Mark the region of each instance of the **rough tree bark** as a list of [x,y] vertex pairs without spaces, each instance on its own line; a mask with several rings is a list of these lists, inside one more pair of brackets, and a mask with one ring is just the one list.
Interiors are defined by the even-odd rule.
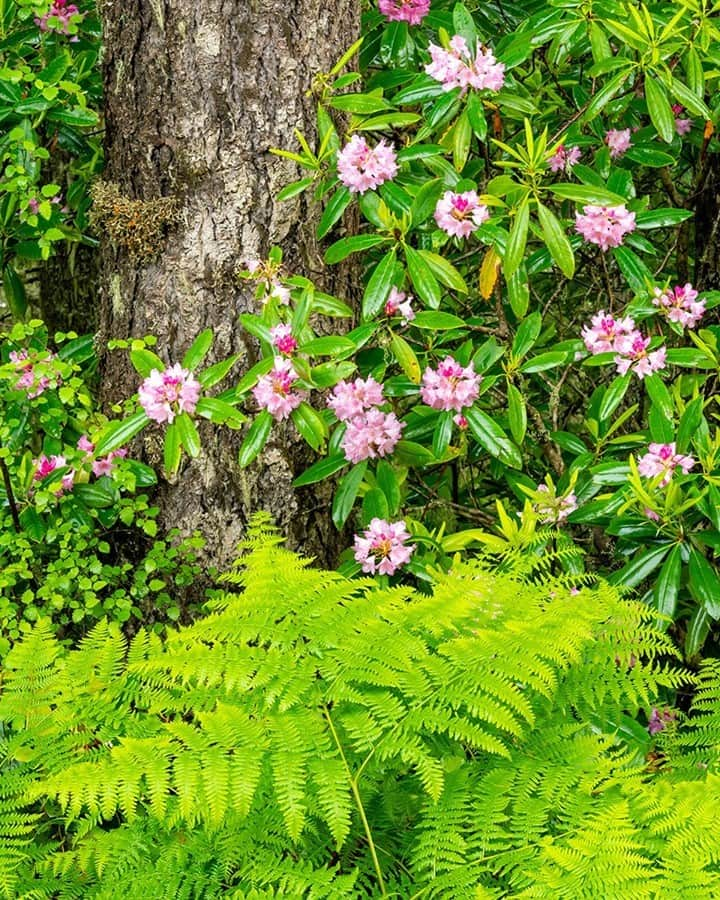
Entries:
[[[237,322],[240,313],[255,308],[251,293],[239,283],[235,274],[247,257],[265,256],[270,245],[281,244],[292,269],[307,276],[322,279],[321,256],[314,241],[312,216],[303,199],[282,204],[272,202],[279,188],[298,176],[293,164],[269,154],[269,147],[292,145],[294,127],[312,133],[315,106],[308,94],[315,73],[326,71],[359,34],[358,0],[265,0],[264,4],[239,0],[137,0],[102,0],[106,53],[105,57],[107,181],[116,184],[123,196],[144,201],[162,196],[178,198],[180,215],[153,262],[140,264],[122,247],[105,244],[101,321],[101,347],[107,339],[156,334],[160,355],[175,362],[202,328],[214,327],[217,358],[240,351],[243,370],[257,361],[257,347]],[[162,506],[165,524],[204,532],[212,558],[223,563],[235,548],[251,512],[264,508],[272,513],[292,543],[329,564],[337,554],[338,539],[329,520],[329,494],[321,488],[292,489],[291,481],[310,459],[291,426],[276,429],[258,464],[241,473],[237,466],[238,436],[221,429],[204,428],[202,457],[182,470],[177,483],[163,488]],[[112,401],[133,391],[137,382],[118,353],[103,362]],[[159,435],[144,442],[150,460],[159,464]],[[325,287],[347,297],[351,286],[324,281]]]

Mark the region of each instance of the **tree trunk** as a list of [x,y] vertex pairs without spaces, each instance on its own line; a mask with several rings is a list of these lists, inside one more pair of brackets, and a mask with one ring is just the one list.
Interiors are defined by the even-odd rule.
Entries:
[[720,153],[708,156],[708,174],[697,202],[695,216],[696,250],[696,264],[695,285],[701,290],[720,290]]
[[[102,0],[106,53],[105,60],[107,181],[124,197],[145,201],[171,196],[177,200],[178,216],[152,261],[137,260],[124,246],[105,244],[101,328],[101,340],[156,335],[159,355],[174,363],[205,326],[215,329],[215,358],[241,352],[241,368],[248,369],[257,359],[257,345],[238,324],[239,313],[258,310],[251,292],[235,276],[246,258],[265,257],[271,244],[281,244],[291,270],[315,279],[322,275],[321,255],[315,243],[313,213],[303,198],[279,204],[273,198],[284,184],[299,177],[294,163],[271,155],[268,148],[292,146],[294,127],[312,134],[315,111],[309,92],[314,74],[327,70],[359,34],[359,4],[354,0],[267,0],[263,4],[229,0],[128,0],[123,4]],[[260,508],[270,511],[293,544],[331,564],[340,544],[329,517],[329,494],[322,486],[295,490],[290,483],[311,459],[291,425],[276,427],[258,463],[242,472],[237,465],[238,436],[218,427],[203,427],[203,456],[182,469],[175,484],[162,487],[163,524],[203,532],[213,560],[224,564],[242,536],[249,515]],[[138,385],[121,354],[110,354],[104,361],[105,382],[112,385],[109,401],[132,393]],[[159,465],[161,430],[153,430],[144,447],[150,461]],[[347,298],[351,286],[327,283],[323,287]]]

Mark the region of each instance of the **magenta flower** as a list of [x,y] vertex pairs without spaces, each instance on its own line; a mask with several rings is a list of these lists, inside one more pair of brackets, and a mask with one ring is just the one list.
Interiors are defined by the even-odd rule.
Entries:
[[497,61],[491,50],[479,48],[474,59],[471,57],[469,48],[463,36],[455,35],[450,41],[450,49],[448,50],[434,44],[429,45],[432,62],[425,66],[425,72],[433,78],[443,84],[443,88],[448,91],[458,87],[464,92],[469,88],[480,90],[500,91],[504,83],[504,64]]
[[268,410],[276,420],[286,419],[294,409],[302,403],[306,396],[304,392],[297,392],[293,390],[293,384],[299,377],[290,360],[276,357],[273,368],[268,374],[261,377],[252,392],[260,407]]
[[566,519],[571,513],[577,509],[577,497],[573,491],[563,496],[556,496],[545,483],[537,484],[536,491],[548,495],[546,500],[539,501],[534,504],[533,508],[542,523],[557,525]]
[[461,193],[455,193],[451,191],[446,191],[438,202],[434,213],[434,217],[438,227],[451,236],[462,237],[468,237],[490,218],[488,207],[479,202],[477,193],[473,190]]
[[664,346],[655,351],[648,352],[648,348],[651,341],[649,337],[645,338],[638,330],[623,338],[620,344],[616,339],[616,348],[619,352],[614,359],[618,374],[623,375],[632,370],[641,380],[645,377],[665,368],[666,364],[666,350]]
[[365,411],[381,404],[384,400],[382,386],[370,376],[366,381],[358,377],[354,382],[350,383],[343,380],[334,387],[332,396],[328,398],[327,405],[332,409],[339,420],[347,421],[357,416],[361,416]]
[[399,421],[394,413],[385,413],[375,407],[362,414],[358,415],[348,421],[345,433],[341,441],[341,446],[348,461],[355,463],[370,458],[384,457],[391,454],[400,438],[405,424]]
[[[47,477],[53,472],[66,466],[67,462],[66,458],[61,455],[52,455],[49,457],[43,454],[39,458],[34,460],[35,470],[33,474],[33,481],[40,481]],[[59,497],[65,492],[71,490],[73,486],[75,475],[75,471],[71,469],[61,477],[60,483],[54,491],[55,496]]]
[[354,550],[355,560],[362,564],[362,570],[367,573],[392,575],[402,566],[408,563],[416,547],[408,544],[410,535],[403,520],[392,524],[380,518],[373,518],[362,536],[355,535]]
[[679,104],[674,104],[672,107],[672,111],[675,117],[675,129],[677,134],[682,137],[690,131],[692,127],[692,121],[686,118],[682,118],[681,115],[684,110],[683,106]]
[[418,25],[428,13],[430,8],[430,0],[378,0],[379,11],[390,21],[405,21],[412,25]]
[[691,457],[676,453],[676,444],[674,442],[669,444],[649,443],[648,452],[638,459],[638,470],[641,475],[652,478],[662,475],[660,486],[664,487],[671,481],[674,470],[679,467],[685,475],[696,465],[696,461]]
[[479,385],[482,377],[475,373],[472,362],[466,367],[462,366],[449,355],[444,361],[439,364],[436,370],[427,367],[422,377],[421,397],[424,403],[436,410],[454,410],[458,413],[462,413],[463,409],[472,405],[479,395]]
[[340,181],[352,192],[363,193],[378,186],[394,177],[398,170],[396,155],[393,146],[382,140],[371,150],[364,137],[356,134],[339,153],[337,159],[337,170]]
[[412,296],[409,296],[393,287],[391,290],[385,305],[385,315],[392,316],[399,313],[402,318],[402,323],[406,324],[415,318],[415,313],[411,306]]
[[576,146],[566,149],[562,144],[548,160],[551,171],[556,172],[564,171],[568,174],[580,159],[582,155],[580,148]]
[[613,207],[586,205],[582,214],[576,212],[576,231],[582,235],[587,242],[597,244],[604,252],[613,247],[617,247],[622,244],[624,235],[635,230],[635,213],[628,211],[624,204]]
[[664,290],[656,287],[652,299],[653,304],[659,307],[665,314],[669,321],[678,323],[683,327],[694,328],[701,320],[705,312],[705,300],[697,301],[698,293],[689,282],[682,286],[677,286],[672,289],[668,288]]
[[626,339],[635,332],[635,323],[631,317],[617,319],[601,310],[592,319],[591,326],[583,328],[581,335],[588,351],[594,355],[606,352],[617,351]]
[[453,422],[462,430],[466,430],[469,424],[467,418],[461,413],[457,413],[453,418]]
[[[34,22],[42,32],[53,30],[66,34],[70,34],[70,25],[73,24],[73,20],[82,21],[82,15],[76,5],[72,4],[67,4],[67,0],[54,0],[48,12],[41,17],[35,17]],[[50,22],[49,19],[56,19],[58,22]]]
[[611,158],[617,158],[621,156],[628,150],[631,145],[631,130],[628,128],[621,130],[611,129],[607,131],[604,140],[610,151]]
[[290,325],[281,323],[272,328],[270,332],[273,344],[281,353],[288,355],[293,353],[298,345],[296,340],[292,334],[292,329]]
[[159,423],[172,423],[177,414],[185,412],[192,414],[195,410],[201,389],[200,384],[190,371],[185,369],[178,363],[162,371],[153,368],[150,374],[143,382],[138,391],[138,399],[149,418]]

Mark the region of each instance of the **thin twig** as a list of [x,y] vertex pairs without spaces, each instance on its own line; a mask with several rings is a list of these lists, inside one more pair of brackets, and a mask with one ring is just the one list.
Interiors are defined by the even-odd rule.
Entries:
[[10,473],[4,459],[0,457],[0,468],[2,471],[4,485],[10,509],[12,519],[15,531],[19,533],[22,529],[11,481]]

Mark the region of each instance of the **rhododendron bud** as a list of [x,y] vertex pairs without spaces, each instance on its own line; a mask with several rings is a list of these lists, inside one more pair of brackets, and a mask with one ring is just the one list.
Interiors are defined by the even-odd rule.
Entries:
[[402,566],[408,563],[416,547],[407,543],[411,537],[403,521],[391,523],[377,517],[372,519],[368,528],[361,536],[355,534],[354,547],[355,560],[362,564],[362,569],[365,573],[392,575]]
[[390,21],[405,21],[412,25],[418,25],[428,13],[430,8],[430,0],[378,0],[378,7],[380,12]]
[[631,130],[628,128],[621,130],[611,129],[607,131],[604,140],[610,151],[611,158],[617,158],[621,156],[628,150],[631,145]]
[[267,374],[261,377],[252,392],[259,406],[268,410],[275,419],[280,420],[286,419],[294,409],[298,407],[306,397],[305,392],[293,391],[293,384],[299,377],[290,360],[276,357],[274,361],[273,369]]
[[576,146],[566,149],[562,144],[548,160],[551,171],[556,172],[564,171],[569,173],[573,166],[578,163],[582,155],[580,148]]
[[368,190],[376,188],[396,175],[398,167],[394,148],[382,140],[371,150],[364,137],[355,134],[338,155],[337,168],[340,181],[354,193],[364,193]]
[[290,325],[281,323],[271,329],[270,333],[272,338],[273,344],[282,354],[292,354],[298,345],[296,340],[292,334],[292,329]]
[[412,297],[407,295],[393,287],[391,290],[385,305],[385,315],[392,316],[398,313],[401,315],[404,324],[415,319],[415,313],[411,305]]
[[705,300],[697,301],[698,293],[689,282],[682,286],[676,286],[675,288],[662,290],[656,287],[653,292],[652,303],[663,311],[669,320],[679,324],[683,327],[694,328],[701,320],[705,312]]
[[594,355],[606,352],[617,351],[624,345],[623,341],[629,336],[635,334],[635,321],[630,317],[625,317],[621,319],[616,319],[611,315],[606,314],[604,310],[600,310],[592,319],[592,326],[583,328],[581,335],[588,351]]
[[380,405],[384,400],[382,386],[370,376],[366,381],[358,377],[352,384],[342,380],[334,387],[332,395],[327,401],[327,405],[332,409],[339,420],[346,421],[363,413],[370,408]]
[[576,230],[589,242],[598,245],[604,251],[622,244],[624,235],[635,230],[636,225],[634,212],[629,212],[623,204],[613,207],[586,205],[582,214],[576,212]]
[[679,467],[685,475],[695,466],[696,462],[692,457],[676,453],[676,444],[673,442],[668,444],[650,443],[648,447],[648,452],[638,460],[638,470],[641,475],[652,478],[662,474],[660,486],[666,486],[672,478],[674,470]]
[[438,227],[451,236],[462,237],[467,237],[489,219],[490,215],[487,207],[479,202],[477,193],[473,190],[461,193],[455,193],[451,191],[446,191],[438,202],[434,213],[434,217]]
[[346,431],[341,440],[341,445],[347,460],[353,463],[357,463],[369,458],[384,457],[391,454],[400,438],[405,424],[399,421],[394,413],[385,413],[378,409],[373,408],[350,419],[347,423]]
[[422,378],[421,396],[424,402],[433,409],[442,410],[454,410],[460,414],[464,408],[472,405],[479,395],[479,385],[482,377],[475,373],[472,362],[466,367],[462,366],[449,355],[444,361],[439,364],[436,370],[427,367]]
[[618,374],[623,375],[632,370],[641,380],[648,375],[665,368],[666,362],[666,348],[662,347],[655,351],[647,352],[651,341],[649,337],[645,338],[638,330],[622,339],[622,345],[616,339],[616,348],[620,352],[614,359]]
[[459,413],[453,417],[453,422],[462,430],[467,429],[469,423],[466,417],[463,414]]
[[450,50],[434,44],[428,45],[432,61],[425,66],[425,72],[436,80],[441,82],[446,92],[458,87],[464,92],[471,87],[477,90],[486,89],[499,92],[504,83],[504,64],[497,61],[491,50],[479,48],[473,60],[466,40],[462,37],[456,34],[450,41]]
[[201,389],[200,384],[190,371],[185,369],[179,363],[162,371],[153,369],[138,390],[138,399],[149,418],[159,423],[172,423],[178,414],[184,412],[192,414],[195,410]]

